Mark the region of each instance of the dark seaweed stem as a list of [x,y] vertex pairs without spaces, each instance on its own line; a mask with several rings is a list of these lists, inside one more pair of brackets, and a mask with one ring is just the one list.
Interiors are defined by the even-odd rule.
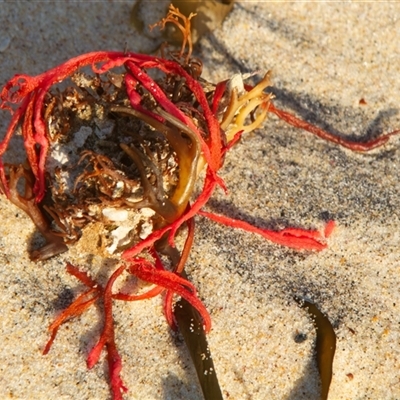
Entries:
[[328,318],[318,309],[316,305],[308,301],[296,297],[295,300],[302,308],[306,309],[313,319],[316,329],[316,354],[317,364],[319,372],[321,384],[321,393],[320,400],[326,400],[328,397],[329,390],[332,377],[333,363],[336,347],[336,336],[333,328]]
[[184,299],[181,299],[175,304],[174,315],[188,349],[197,373],[199,381],[205,400],[222,400],[223,396],[218,381],[217,376],[207,340],[203,327],[201,318],[196,310]]

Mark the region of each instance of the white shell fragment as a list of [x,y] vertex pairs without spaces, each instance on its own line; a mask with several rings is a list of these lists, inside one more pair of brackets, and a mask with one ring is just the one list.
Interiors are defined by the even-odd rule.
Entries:
[[112,230],[111,235],[113,239],[113,243],[108,247],[107,246],[107,250],[111,255],[115,252],[117,248],[125,244],[129,239],[129,233],[132,229],[132,227],[128,226],[120,226],[113,231]]
[[239,95],[244,92],[244,88],[243,75],[239,73],[234,75],[233,75],[231,79],[228,80],[227,87],[230,94],[235,88],[237,91],[237,92]]
[[102,214],[111,221],[117,222],[121,222],[127,220],[128,218],[128,211],[124,209],[119,209],[113,208],[109,207],[111,208],[105,208],[102,210]]
[[231,79],[228,80],[227,84],[228,92],[231,93],[235,88],[239,96],[245,92],[244,81],[255,75],[256,75],[260,72],[258,71],[254,71],[254,72],[242,74],[240,73],[234,74]]

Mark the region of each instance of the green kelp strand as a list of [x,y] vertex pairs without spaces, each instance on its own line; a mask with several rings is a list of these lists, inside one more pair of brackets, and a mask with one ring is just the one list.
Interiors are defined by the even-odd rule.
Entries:
[[332,326],[329,320],[313,303],[300,299],[294,299],[299,303],[302,308],[306,309],[313,319],[316,329],[316,352],[317,364],[320,376],[321,384],[321,400],[326,400],[328,397],[329,390],[332,377],[332,371],[334,356],[336,348],[336,336]]
[[207,341],[206,336],[201,319],[198,312],[185,300],[181,299],[175,305],[174,313],[177,324],[186,344],[197,373],[199,381],[203,394],[205,400],[223,400],[222,394]]

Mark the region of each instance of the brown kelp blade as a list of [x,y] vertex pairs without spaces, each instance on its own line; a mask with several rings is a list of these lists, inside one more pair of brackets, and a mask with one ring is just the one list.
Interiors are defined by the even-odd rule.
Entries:
[[311,317],[313,318],[316,329],[317,338],[316,339],[316,350],[317,364],[320,376],[321,384],[321,400],[326,400],[328,397],[329,390],[332,377],[332,369],[335,351],[336,349],[336,336],[332,326],[328,318],[312,303],[303,299],[295,298],[296,302],[303,308],[307,310]]
[[203,394],[205,400],[222,400],[223,398],[207,341],[205,332],[203,328],[203,324],[198,312],[185,300],[181,299],[175,305],[174,313],[177,324],[189,351],[198,376],[199,381]]

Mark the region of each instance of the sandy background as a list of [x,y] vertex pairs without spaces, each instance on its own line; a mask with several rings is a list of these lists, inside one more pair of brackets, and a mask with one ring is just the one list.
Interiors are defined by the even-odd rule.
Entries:
[[[332,217],[339,224],[329,241],[329,248],[321,253],[296,252],[271,244],[256,236],[226,228],[199,218],[195,245],[187,268],[214,320],[209,342],[225,399],[277,399],[294,400],[318,398],[318,373],[313,359],[314,329],[306,313],[293,302],[293,295],[309,298],[328,314],[338,338],[330,399],[400,399],[400,261],[399,232],[400,186],[397,179],[400,160],[400,139],[393,139],[385,147],[363,156],[322,141],[272,118],[229,153],[222,175],[230,188],[229,196],[217,193],[209,209],[265,227],[295,226],[322,229],[325,220]],[[233,73],[272,69],[276,105],[291,110],[345,137],[368,137],[400,127],[400,20],[400,5],[393,3],[295,3],[238,2],[223,27],[202,40],[198,51],[205,64],[205,78],[216,81],[228,78]],[[87,372],[85,358],[101,328],[100,314],[94,309],[63,327],[48,357],[40,355],[47,338],[47,325],[82,287],[65,272],[65,261],[86,262],[88,258],[77,249],[42,264],[30,263],[27,250],[39,237],[29,219],[2,197],[0,201],[0,398],[27,399],[109,399],[105,360]],[[81,53],[96,50],[141,50],[149,41],[140,39],[128,22],[132,2],[0,2],[0,85],[17,73],[37,74]],[[115,308],[117,342],[123,359],[123,380],[130,389],[125,399],[201,399],[195,375],[181,341],[172,336],[162,316],[160,299],[134,304],[118,304]],[[9,115],[1,113],[0,132],[4,132]],[[17,143],[9,158],[17,160],[20,148]],[[92,262],[101,267],[101,259]]]

